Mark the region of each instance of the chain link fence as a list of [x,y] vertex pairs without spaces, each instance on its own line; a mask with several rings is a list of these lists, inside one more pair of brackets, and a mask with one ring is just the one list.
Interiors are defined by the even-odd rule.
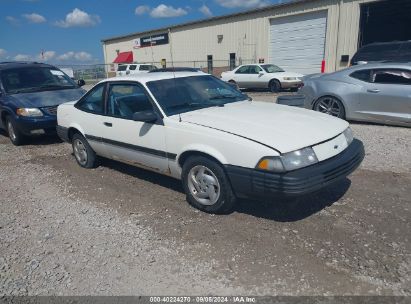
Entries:
[[[150,64],[154,65],[158,68],[167,67],[167,68],[174,67],[184,67],[195,68],[207,73],[212,74],[217,77],[220,77],[221,73],[227,71],[231,70],[240,65],[245,64],[250,64],[256,62],[252,59],[238,59],[236,60],[222,60],[188,61],[178,61],[172,62],[168,61],[164,62],[135,62],[141,64]],[[88,84],[92,84],[109,77],[115,77],[118,64],[103,64],[81,65],[58,65],[58,67],[64,71],[70,76],[75,79],[83,79]]]

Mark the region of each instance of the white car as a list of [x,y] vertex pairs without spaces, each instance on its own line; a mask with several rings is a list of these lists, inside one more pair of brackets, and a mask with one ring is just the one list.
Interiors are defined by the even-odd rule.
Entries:
[[132,75],[142,73],[147,73],[153,70],[157,69],[157,67],[153,65],[149,64],[119,64],[117,69],[116,74],[117,77],[121,76]]
[[245,89],[250,88],[254,89],[261,88],[269,89],[272,92],[278,92],[282,89],[289,89],[296,90],[302,85],[302,78],[304,75],[292,72],[287,72],[275,65],[271,64],[252,64],[248,65],[242,65],[231,71],[221,73],[221,79],[229,83],[237,84],[239,88]]
[[210,75],[200,72],[159,72],[130,77],[106,79],[95,86],[78,101],[68,102],[58,107],[58,134],[63,140],[72,144],[75,159],[81,167],[90,168],[95,167],[100,156],[128,163],[182,180],[188,202],[200,210],[215,213],[225,213],[233,208],[236,198],[247,197],[266,199],[278,196],[297,196],[316,191],[346,176],[356,169],[364,157],[363,144],[354,138],[346,121],[324,114],[308,110],[262,102],[249,101],[245,95],[228,84]]

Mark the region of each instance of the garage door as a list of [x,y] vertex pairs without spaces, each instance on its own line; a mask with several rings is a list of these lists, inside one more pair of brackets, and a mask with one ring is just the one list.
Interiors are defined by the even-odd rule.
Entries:
[[302,14],[272,19],[270,22],[270,45],[269,58],[270,62],[279,66],[288,71],[298,72],[304,74],[320,73],[321,69],[321,63],[324,57],[325,39],[326,32],[327,12],[324,10],[319,12]]

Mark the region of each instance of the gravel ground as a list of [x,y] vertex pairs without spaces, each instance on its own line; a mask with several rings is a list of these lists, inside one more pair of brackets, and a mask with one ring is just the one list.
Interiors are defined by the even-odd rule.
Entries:
[[88,170],[80,168],[75,162],[69,145],[61,143],[55,138],[39,138],[22,147],[13,147],[5,136],[0,135],[0,295],[197,295],[202,294],[239,295],[411,295],[411,251],[409,238],[411,213],[411,130],[406,128],[353,124],[354,133],[364,141],[367,154],[362,166],[349,178],[318,193],[295,200],[281,200],[261,203],[241,200],[231,215],[217,216],[202,213],[187,205],[179,181],[106,159],[99,168]]

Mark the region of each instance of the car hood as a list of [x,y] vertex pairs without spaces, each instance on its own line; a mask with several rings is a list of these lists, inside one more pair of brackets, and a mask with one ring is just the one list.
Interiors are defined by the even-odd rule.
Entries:
[[43,107],[54,106],[70,101],[74,100],[78,100],[86,91],[80,88],[76,88],[74,89],[57,90],[26,93],[24,93],[9,95],[9,100],[17,107],[38,108]]
[[181,120],[184,122],[195,124],[240,136],[255,141],[272,148],[282,153],[294,151],[305,147],[312,146],[332,138],[343,132],[349,126],[346,121],[324,114],[309,110],[264,102],[254,102],[240,102],[227,104],[223,107],[218,107],[208,108],[181,114]]

